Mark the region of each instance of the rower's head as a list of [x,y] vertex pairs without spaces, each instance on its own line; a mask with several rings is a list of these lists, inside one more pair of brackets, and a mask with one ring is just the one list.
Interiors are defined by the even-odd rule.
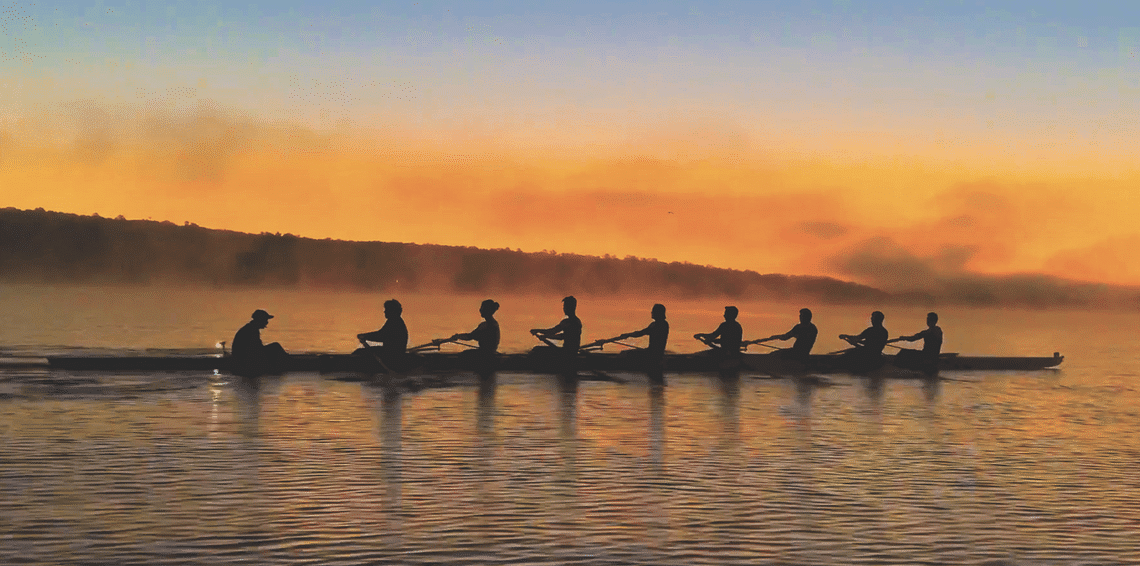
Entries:
[[886,316],[880,311],[874,311],[871,315],[871,322],[873,326],[881,326]]
[[402,305],[396,299],[391,299],[384,302],[384,314],[387,319],[395,318],[402,316]]
[[724,317],[726,321],[732,321],[736,319],[739,313],[738,307],[733,306],[725,306]]
[[656,304],[652,306],[651,315],[652,319],[657,320],[664,320],[666,317],[666,307],[662,304]]
[[926,321],[929,327],[936,326],[938,321],[938,316],[936,312],[931,312],[927,314]]
[[563,304],[563,309],[564,313],[568,316],[572,316],[576,313],[577,299],[573,296],[567,296],[562,300]]
[[269,319],[274,318],[274,316],[261,309],[257,309],[252,313],[251,318],[254,322],[258,323],[258,328],[266,328]]
[[811,321],[812,317],[812,313],[810,309],[806,308],[802,308],[799,312],[799,316],[801,323],[807,323]]
[[499,308],[500,304],[495,301],[490,299],[486,299],[481,304],[479,312],[485,318],[491,318]]

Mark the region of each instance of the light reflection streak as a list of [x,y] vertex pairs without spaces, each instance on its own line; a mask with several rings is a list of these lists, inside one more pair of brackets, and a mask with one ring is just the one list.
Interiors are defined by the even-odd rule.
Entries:
[[649,493],[646,508],[647,543],[655,558],[665,558],[669,537],[669,508],[667,504],[670,491],[670,481],[665,463],[666,457],[666,411],[665,386],[652,384],[648,387],[649,401],[648,431],[650,464],[649,470],[651,479],[646,488]]
[[[552,488],[553,522],[551,533],[557,537],[564,537],[565,533],[583,530],[578,494],[579,485],[578,468],[579,439],[578,434],[578,405],[579,380],[576,374],[558,376],[553,380],[557,382],[556,408],[559,419],[558,447],[560,468],[556,473],[556,480]],[[559,550],[569,556],[576,556],[578,542],[569,538],[559,546]]]
[[217,374],[217,370],[215,370],[215,375],[211,377],[209,384],[209,390],[211,398],[210,411],[210,416],[207,428],[208,437],[214,438],[219,433],[219,408],[220,398],[222,391],[221,387],[225,385],[225,382],[221,382]]
[[475,426],[476,442],[473,448],[475,465],[473,482],[475,485],[473,501],[476,507],[472,535],[480,540],[481,545],[489,549],[494,549],[496,535],[496,506],[503,494],[499,491],[500,471],[496,465],[498,443],[495,418],[497,410],[496,405],[496,393],[497,385],[494,373],[487,375],[480,375],[476,393],[476,403]]
[[382,393],[381,402],[380,439],[381,443],[381,468],[385,489],[381,504],[381,512],[385,523],[380,527],[387,536],[384,544],[390,549],[403,549],[404,512],[402,502],[403,463],[402,458],[402,409],[403,399],[400,390],[394,387],[385,387]]

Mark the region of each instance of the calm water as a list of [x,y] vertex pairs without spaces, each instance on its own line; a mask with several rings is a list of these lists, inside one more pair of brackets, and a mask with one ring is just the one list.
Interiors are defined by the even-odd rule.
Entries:
[[[546,375],[500,374],[493,384],[459,375],[454,386],[409,393],[307,373],[248,380],[209,373],[91,374],[8,367],[0,371],[0,563],[549,564],[1140,564],[1140,392],[1135,334],[1140,314],[941,309],[947,352],[1067,356],[1060,371],[953,374],[938,382],[837,377],[831,388],[768,379],[669,374],[667,387],[652,387],[633,374],[627,384],[582,382],[574,386]],[[312,293],[13,287],[0,287],[0,356],[32,356],[71,350],[209,349],[231,336],[255,307],[278,315],[262,335],[295,351],[349,351],[356,333],[379,327],[384,296]],[[400,296],[414,343],[475,327],[479,297]],[[558,298],[499,298],[506,351],[531,347],[526,328],[554,325],[561,317]],[[598,301],[580,297],[587,341],[645,326],[652,301]],[[694,351],[693,333],[715,329],[725,301],[668,302],[674,351]],[[863,329],[869,308],[816,307],[821,352],[842,347],[835,335]],[[746,338],[790,329],[800,305],[740,304]],[[924,309],[884,309],[893,336],[922,329]]]

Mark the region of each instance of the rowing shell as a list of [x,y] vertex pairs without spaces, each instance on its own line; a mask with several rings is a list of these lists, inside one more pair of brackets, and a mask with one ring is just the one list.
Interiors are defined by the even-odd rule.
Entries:
[[[526,354],[501,354],[490,360],[476,361],[456,353],[409,354],[404,372],[497,371],[560,373],[568,370],[621,371],[643,371],[647,370],[644,358],[618,353],[592,353],[580,355],[570,365],[564,358],[531,352]],[[666,354],[663,369],[672,372],[710,372],[742,369],[775,374],[808,372],[815,373],[850,373],[841,356],[813,354],[806,365],[791,362],[774,354],[744,354],[735,358],[726,358],[704,352],[692,354]],[[225,356],[170,356],[54,356],[46,358],[50,367],[78,371],[232,371],[233,359]],[[1065,357],[1056,353],[1046,357],[1008,357],[944,355],[938,361],[938,370],[977,371],[1033,371],[1059,366]],[[356,372],[379,373],[383,371],[375,359],[351,354],[301,354],[290,356],[278,372]],[[893,364],[895,356],[883,355],[884,364]]]

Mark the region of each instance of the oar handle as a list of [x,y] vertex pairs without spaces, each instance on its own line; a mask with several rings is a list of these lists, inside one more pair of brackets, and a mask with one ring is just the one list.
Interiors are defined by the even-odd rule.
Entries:
[[743,349],[747,349],[748,346],[753,345],[759,345],[767,347],[773,349],[780,349],[779,347],[770,345],[766,343],[768,339],[758,339],[742,342],[741,347]]
[[438,347],[439,345],[452,341],[449,339],[444,339],[434,339],[427,343],[416,346],[408,349],[417,349],[429,347]]
[[581,347],[582,350],[602,350],[605,344],[613,343],[633,349],[643,349],[639,346],[624,343],[620,341],[626,339],[626,335],[619,335],[621,336],[597,340]]

